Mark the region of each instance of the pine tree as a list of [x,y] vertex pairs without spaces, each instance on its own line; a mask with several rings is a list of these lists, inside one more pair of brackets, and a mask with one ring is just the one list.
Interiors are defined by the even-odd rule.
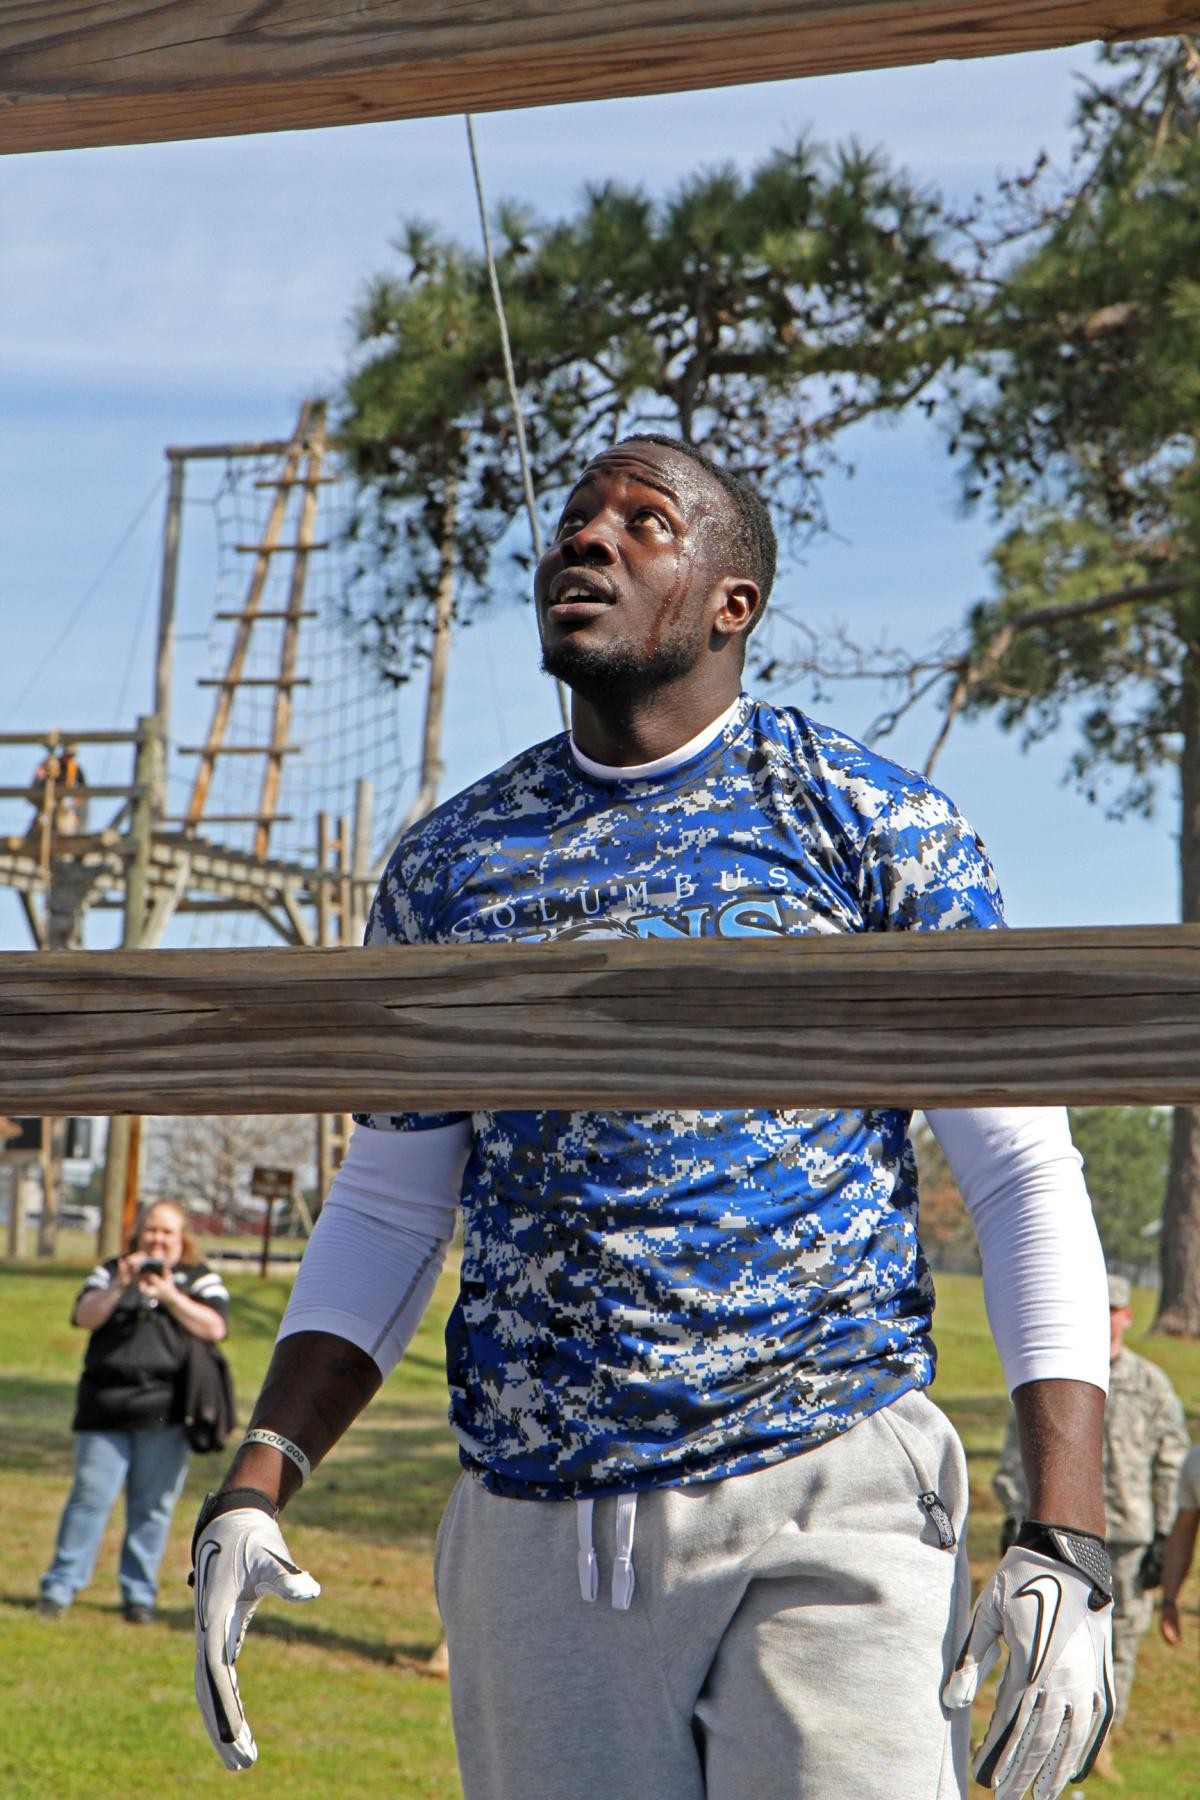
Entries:
[[[1070,727],[1078,734],[1068,768],[1085,793],[1115,814],[1150,813],[1167,787],[1177,780],[1182,919],[1200,922],[1200,196],[1200,57],[1189,39],[1121,46],[1104,53],[1112,78],[1088,88],[1078,108],[1075,164],[1058,192],[1045,170],[1008,185],[1006,226],[993,248],[994,280],[979,317],[979,348],[960,392],[957,448],[968,461],[972,496],[988,494],[1004,529],[992,555],[997,595],[969,616],[970,649],[954,673],[951,710],[991,714],[1030,743]],[[1162,1242],[1163,1286],[1157,1328],[1167,1333],[1200,1335],[1200,1110],[1175,1111]]]

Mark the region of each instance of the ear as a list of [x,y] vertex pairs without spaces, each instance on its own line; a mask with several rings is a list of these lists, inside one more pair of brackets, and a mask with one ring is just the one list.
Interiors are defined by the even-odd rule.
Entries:
[[712,630],[719,636],[732,638],[745,635],[760,609],[760,591],[756,583],[745,577],[726,576],[718,583],[714,593],[717,603],[712,622]]

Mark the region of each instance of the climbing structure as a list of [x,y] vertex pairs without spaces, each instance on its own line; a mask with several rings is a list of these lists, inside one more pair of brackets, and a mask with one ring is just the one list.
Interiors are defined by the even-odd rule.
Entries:
[[[0,745],[39,772],[25,785],[0,786],[7,835],[0,826],[0,884],[16,891],[35,943],[42,949],[81,949],[90,912],[120,909],[125,946],[155,948],[170,929],[189,946],[222,947],[275,940],[299,946],[358,943],[380,859],[395,834],[412,771],[399,746],[396,693],[380,681],[351,627],[343,601],[345,525],[335,496],[340,478],[327,436],[324,402],[308,401],[287,440],[167,450],[169,477],[153,713],[126,727],[0,734]],[[196,503],[210,511],[216,590],[178,604],[186,469],[202,461],[220,472],[214,493]],[[344,1144],[349,1121],[337,1115],[317,1123],[322,1190]],[[131,759],[125,781],[93,780],[100,754]],[[69,745],[89,777],[86,785],[69,780]],[[200,742],[177,743],[175,721],[196,729]]]

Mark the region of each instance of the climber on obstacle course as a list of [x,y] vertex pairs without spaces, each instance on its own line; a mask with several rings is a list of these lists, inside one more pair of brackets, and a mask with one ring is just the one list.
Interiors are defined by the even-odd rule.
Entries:
[[[1101,1492],[1101,1432],[1108,1363],[1106,1276],[1078,1159],[1060,1109],[931,1112],[978,1232],[990,1318],[1020,1422],[1030,1510],[969,1620],[966,1459],[952,1427],[931,1401],[933,1289],[920,1246],[908,1113],[892,1110],[404,1111],[397,1111],[362,1116],[309,1245],[246,1441],[201,1513],[194,1542],[200,1703],[213,1743],[231,1769],[256,1757],[232,1668],[246,1620],[260,1595],[315,1596],[280,1535],[278,1512],[372,1396],[418,1326],[461,1205],[464,1240],[459,1296],[446,1333],[451,1415],[465,1470],[446,1509],[435,1560],[459,1757],[467,1800],[832,1800],[937,1800],[966,1793],[970,1699],[1002,1646],[1010,1655],[975,1773],[1004,1796],[1053,1796],[1090,1767],[1111,1716],[1110,1593]],[[573,690],[573,730],[524,752],[405,832],[381,882],[367,934],[371,945],[485,943],[613,933],[630,939],[991,928],[1002,924],[1000,893],[981,842],[939,790],[843,734],[741,690],[745,648],[774,578],[775,534],[757,493],[686,444],[642,435],[595,456],[571,491],[534,581],[544,667]]]

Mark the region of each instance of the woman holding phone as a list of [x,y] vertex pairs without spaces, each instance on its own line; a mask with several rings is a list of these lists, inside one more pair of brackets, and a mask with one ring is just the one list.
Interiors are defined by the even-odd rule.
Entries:
[[126,1497],[126,1520],[118,1570],[125,1620],[139,1625],[154,1620],[158,1568],[166,1545],[172,1514],[186,1475],[189,1452],[184,1430],[184,1379],[189,1335],[215,1344],[227,1335],[228,1294],[220,1277],[202,1262],[182,1205],[160,1200],[144,1211],[126,1254],[100,1264],[91,1272],[73,1307],[72,1323],[90,1334],[75,1402],[75,1479],[60,1521],[53,1560],[42,1579],[37,1611],[42,1617],[58,1617],[89,1582],[109,1515],[122,1489]]

